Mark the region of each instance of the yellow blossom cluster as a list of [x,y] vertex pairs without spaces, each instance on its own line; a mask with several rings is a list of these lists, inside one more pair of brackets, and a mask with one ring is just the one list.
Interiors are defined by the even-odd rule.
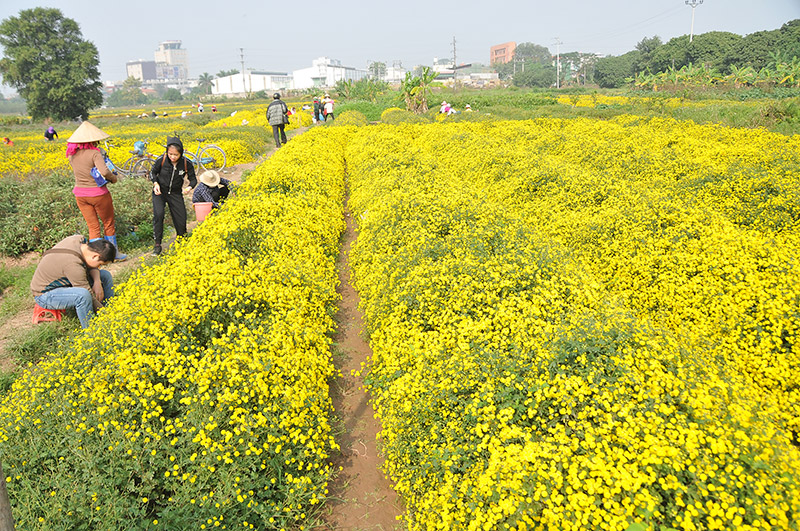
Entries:
[[[344,136],[311,131],[260,165],[231,199],[154,265],[139,269],[72,345],[21,375],[0,404],[0,451],[17,526],[26,529],[105,529],[302,528],[325,497],[331,469],[329,453],[337,447],[331,432],[328,380],[335,375],[329,350],[338,281],[334,263],[343,226]],[[329,153],[329,157],[309,159],[307,150]]]
[[[673,97],[619,96],[596,93],[590,94],[561,95],[556,98],[557,103],[577,107],[587,107],[591,108],[601,105],[629,105],[649,107],[663,107],[667,109],[674,109],[682,107],[705,107],[724,104],[731,104],[731,100],[715,100],[711,99],[697,100],[690,100],[683,98]],[[736,102],[736,106],[754,106],[764,102],[750,101],[748,102]]]
[[[235,116],[227,116],[219,118],[205,126],[207,128],[219,128],[223,122],[228,126],[233,125],[243,125],[251,127],[269,128],[271,134],[271,129],[266,116],[266,113],[268,105],[264,105],[254,108],[250,108],[236,112]],[[312,125],[312,111],[298,109],[297,113],[289,116],[289,123],[284,129],[288,131]]]
[[[104,150],[107,146],[110,159],[119,166],[132,155],[130,151],[137,140],[149,140],[148,151],[156,156],[164,154],[167,136],[173,136],[177,133],[181,138],[187,151],[196,152],[199,144],[198,139],[204,139],[203,145],[211,143],[218,145],[225,151],[228,165],[233,165],[251,162],[271,145],[271,130],[261,127],[240,127],[241,118],[232,123],[232,117],[218,119],[201,127],[190,121],[171,121],[156,119],[129,119],[117,120],[108,125],[100,124],[103,130],[112,136],[107,141],[108,145],[99,144]],[[59,130],[59,137],[65,141],[47,142],[39,132],[20,135],[14,138],[14,146],[4,146],[3,156],[0,160],[0,179],[12,177],[23,178],[32,173],[42,173],[58,170],[69,170],[69,165],[65,156],[66,146],[65,140],[75,131],[76,125],[68,129]],[[243,113],[256,111],[239,111]]]
[[386,126],[359,129],[346,146],[351,208],[360,228],[351,260],[374,354],[364,373],[384,428],[381,434],[388,472],[406,503],[409,529],[796,529],[800,505],[799,397],[800,263],[800,140],[791,137],[660,119],[624,116],[608,121],[586,119]]

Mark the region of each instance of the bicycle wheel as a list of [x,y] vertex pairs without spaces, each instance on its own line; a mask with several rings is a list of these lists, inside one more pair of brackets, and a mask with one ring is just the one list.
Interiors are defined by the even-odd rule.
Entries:
[[200,153],[200,165],[205,170],[211,170],[222,171],[226,166],[226,154],[218,145],[207,145]]
[[123,173],[130,173],[133,169],[134,166],[138,159],[139,158],[135,156],[130,156],[123,164],[117,167],[122,170]]
[[153,160],[148,158],[144,158],[136,162],[131,171],[132,175],[138,177],[149,179],[152,168],[154,164]]
[[183,156],[196,167],[197,167],[198,164],[196,155],[192,152],[186,151],[184,151]]

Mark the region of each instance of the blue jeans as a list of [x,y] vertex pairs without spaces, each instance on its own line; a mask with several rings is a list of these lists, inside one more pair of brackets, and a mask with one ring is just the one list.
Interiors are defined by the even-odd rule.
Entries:
[[[75,308],[77,314],[81,324],[82,328],[87,328],[93,315],[93,309],[92,294],[86,288],[70,287],[52,289],[34,298],[36,302],[40,307],[47,309],[64,309]],[[111,274],[108,271],[100,270],[100,279],[104,294],[104,302],[114,296],[113,282]],[[90,277],[90,284],[94,283]]]

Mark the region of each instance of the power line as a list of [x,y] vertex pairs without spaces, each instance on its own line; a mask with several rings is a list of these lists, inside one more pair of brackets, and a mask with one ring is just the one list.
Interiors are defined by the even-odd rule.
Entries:
[[607,31],[585,36],[581,39],[576,41],[570,41],[566,44],[573,46],[585,43],[593,44],[597,41],[603,41],[610,40],[623,35],[628,34],[641,27],[649,26],[653,24],[672,17],[678,13],[683,7],[677,6],[637,22]]

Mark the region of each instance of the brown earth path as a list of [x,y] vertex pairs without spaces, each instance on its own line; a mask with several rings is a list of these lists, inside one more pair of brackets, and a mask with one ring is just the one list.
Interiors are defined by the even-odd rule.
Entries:
[[346,228],[337,264],[341,300],[336,317],[338,329],[334,339],[334,363],[342,375],[332,383],[330,391],[335,411],[341,423],[342,434],[337,438],[342,452],[333,459],[334,466],[342,469],[329,488],[329,500],[323,517],[325,522],[316,530],[394,530],[402,527],[396,516],[402,514],[401,503],[390,482],[380,470],[384,460],[377,445],[377,435],[381,428],[363,385],[363,379],[353,374],[371,354],[371,349],[363,337],[364,327],[363,314],[358,307],[359,297],[352,284],[349,258],[352,245],[356,238],[355,226],[346,202],[345,207]]

